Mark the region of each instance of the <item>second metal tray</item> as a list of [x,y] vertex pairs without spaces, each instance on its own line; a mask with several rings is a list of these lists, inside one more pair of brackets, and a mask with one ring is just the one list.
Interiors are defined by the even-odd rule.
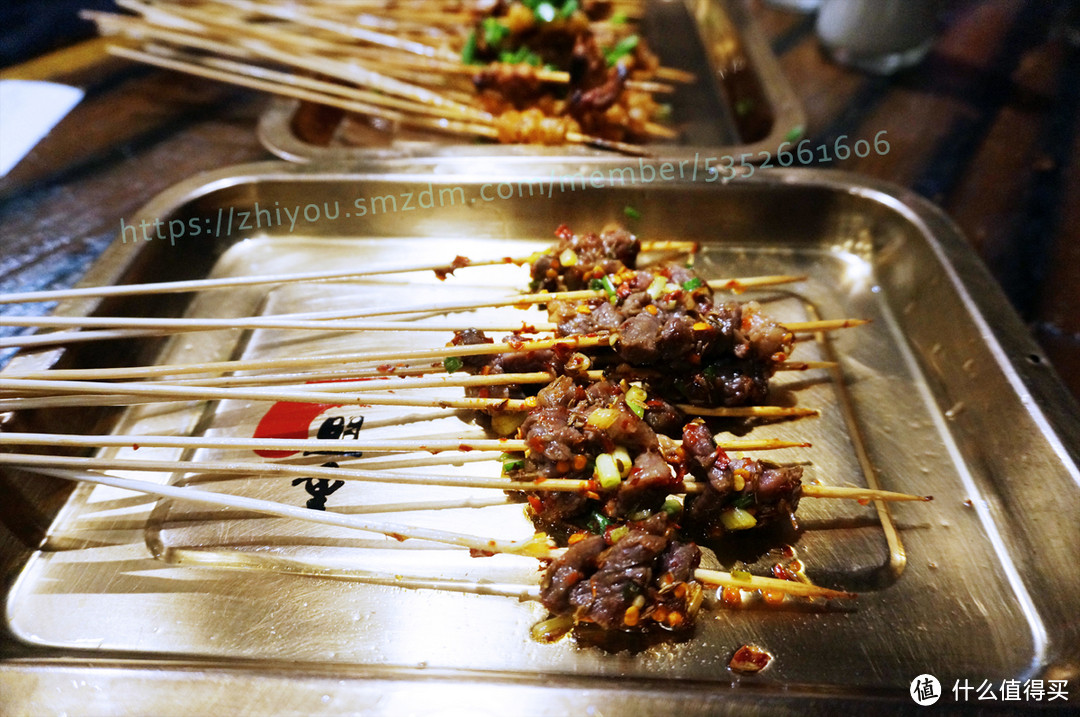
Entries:
[[[696,83],[678,87],[671,101],[673,121],[682,135],[676,142],[648,144],[645,149],[657,156],[679,160],[693,157],[696,152],[735,156],[745,153],[760,162],[759,152],[775,153],[782,142],[800,139],[804,130],[804,112],[764,38],[744,9],[737,0],[648,0],[643,25],[644,35],[665,64],[697,74]],[[569,156],[588,157],[591,162],[619,160],[611,153],[578,146],[563,148],[475,143],[433,134],[382,131],[346,121],[331,120],[338,130],[328,133],[317,116],[298,122],[299,101],[275,100],[263,115],[257,131],[261,142],[279,157],[296,162],[350,162],[421,156],[494,157],[501,161],[529,164],[560,162]]]

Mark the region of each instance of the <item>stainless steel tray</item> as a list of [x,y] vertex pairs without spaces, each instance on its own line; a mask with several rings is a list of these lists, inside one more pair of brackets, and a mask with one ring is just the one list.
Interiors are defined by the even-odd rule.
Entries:
[[[704,152],[718,156],[748,154],[752,161],[761,161],[760,151],[775,154],[782,142],[800,139],[805,122],[803,110],[765,39],[739,0],[652,0],[647,3],[642,32],[666,65],[696,73],[698,79],[695,84],[680,86],[672,97],[673,118],[682,135],[676,142],[649,144],[646,148],[658,157],[685,159]],[[560,148],[514,145],[478,144],[445,136],[419,132],[387,132],[355,122],[338,123],[338,115],[322,118],[314,111],[308,120],[297,123],[299,102],[279,99],[272,102],[259,121],[258,136],[265,147],[281,158],[298,162],[359,161],[400,157],[447,156],[495,157],[504,163],[517,161],[534,166],[539,162],[557,163],[568,156],[588,157],[592,161],[619,161],[617,155],[579,146]]]
[[[107,283],[401,261],[403,257],[503,256],[548,240],[556,224],[595,228],[633,206],[642,216],[630,224],[642,236],[701,241],[700,269],[708,276],[793,272],[810,277],[792,290],[761,295],[781,318],[865,316],[875,323],[827,344],[801,344],[803,358],[837,358],[837,374],[787,376],[782,398],[825,409],[822,418],[753,428],[754,435],[806,436],[815,446],[776,458],[807,461],[810,476],[826,483],[878,481],[882,487],[936,495],[933,504],[896,505],[884,513],[857,505],[805,505],[802,534],[790,536],[817,582],[861,591],[852,606],[707,611],[691,640],[613,654],[565,640],[548,646],[530,641],[528,628],[544,611],[512,598],[376,585],[365,572],[386,550],[348,535],[266,520],[241,520],[101,489],[64,491],[61,484],[8,470],[0,478],[5,611],[0,686],[12,713],[188,713],[208,710],[263,713],[368,712],[375,714],[669,714],[717,714],[747,710],[833,713],[839,700],[858,710],[904,710],[912,678],[930,672],[948,689],[955,680],[1077,679],[1080,628],[1075,619],[1080,535],[1068,525],[1080,506],[1078,411],[981,266],[941,212],[912,194],[843,174],[809,171],[765,172],[724,185],[672,181],[641,187],[610,182],[550,198],[510,165],[505,176],[439,176],[437,161],[349,174],[270,162],[193,178],[155,199],[131,221],[210,220],[233,211],[339,203],[338,219],[239,230],[110,248],[86,281]],[[429,274],[359,283],[248,289],[191,298],[66,302],[61,313],[247,316],[301,305],[381,302],[520,284],[520,269],[466,269],[442,284]],[[7,369],[114,364],[290,354],[389,339],[369,336],[291,336],[233,331],[18,356]],[[266,408],[224,403],[168,410],[27,412],[6,416],[5,430],[246,433]],[[453,560],[422,546],[402,559],[403,570],[522,582],[536,567],[511,561]],[[360,198],[418,196],[427,189],[454,201],[432,208],[344,217]],[[774,665],[755,677],[740,677],[725,668],[733,649],[752,641],[776,653]],[[465,516],[474,533],[527,530],[519,512],[492,519]],[[246,482],[225,488],[304,500],[293,488]],[[755,559],[764,548],[746,541],[709,560]],[[512,199],[484,201],[497,188],[502,179],[515,190]],[[410,419],[409,433],[429,435],[445,428]],[[313,564],[330,574],[318,577],[287,572]],[[368,498],[342,494],[345,508]],[[174,455],[142,448],[139,458]]]

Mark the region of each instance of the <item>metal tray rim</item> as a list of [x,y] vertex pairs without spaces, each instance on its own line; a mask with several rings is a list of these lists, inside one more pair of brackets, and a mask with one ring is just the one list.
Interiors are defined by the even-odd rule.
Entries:
[[[972,309],[1000,366],[1020,392],[1031,398],[1031,406],[1040,416],[1041,424],[1074,479],[1080,474],[1077,467],[1080,442],[1067,443],[1070,437],[1080,436],[1080,412],[1058,383],[1052,371],[1044,365],[1034,366],[1012,356],[1042,355],[986,271],[945,213],[927,200],[895,185],[840,172],[805,169],[770,171],[744,181],[754,184],[779,184],[817,187],[862,195],[890,205],[926,229],[931,244],[961,296]],[[192,177],[156,196],[139,211],[135,219],[161,216],[181,200],[190,200],[230,186],[247,183],[282,180],[316,181],[340,177],[340,169],[324,166],[301,166],[275,161],[224,168]],[[46,656],[35,658],[32,650],[15,659],[0,661],[0,683],[20,680],[26,675],[50,670],[59,662]],[[121,245],[114,243],[81,283],[90,286],[124,273],[110,258],[120,259]],[[373,162],[360,167],[349,167],[349,181],[416,179],[412,172],[385,172],[386,166]],[[75,661],[76,670],[95,674],[94,669],[125,669],[124,665],[103,657]],[[229,670],[237,666],[213,661],[209,664],[197,663],[201,668]],[[1048,390],[1060,400],[1043,410]],[[772,707],[779,707],[784,701],[768,696],[765,701]],[[469,175],[437,178],[458,181],[469,181]],[[168,662],[161,664],[165,670],[176,669],[178,665]],[[132,253],[125,262],[135,261]],[[88,314],[92,306],[83,306]]]

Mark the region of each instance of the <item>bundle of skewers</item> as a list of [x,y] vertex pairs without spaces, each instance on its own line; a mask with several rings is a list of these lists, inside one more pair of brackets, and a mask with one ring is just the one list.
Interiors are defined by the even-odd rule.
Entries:
[[[735,535],[790,521],[804,498],[885,501],[928,500],[923,496],[803,482],[804,466],[771,463],[741,453],[807,446],[803,441],[722,438],[719,421],[796,421],[816,415],[814,408],[768,405],[770,382],[779,371],[828,369],[828,364],[791,361],[799,335],[846,329],[865,322],[851,319],[779,324],[758,303],[718,299],[718,293],[800,281],[791,275],[704,281],[686,263],[644,264],[639,252],[695,252],[693,243],[642,242],[620,226],[581,235],[562,225],[555,246],[526,257],[475,260],[463,257],[435,264],[0,295],[0,302],[228,289],[240,286],[365,278],[400,271],[434,271],[443,282],[475,265],[528,265],[529,291],[493,299],[277,315],[245,319],[128,319],[121,317],[6,319],[0,323],[47,326],[61,331],[5,340],[29,346],[229,328],[454,334],[446,346],[394,352],[373,352],[104,369],[64,369],[0,378],[0,410],[234,399],[314,406],[313,419],[328,406],[416,406],[467,413],[490,434],[486,439],[378,440],[343,439],[343,420],[325,422],[313,438],[0,433],[2,445],[52,447],[166,447],[256,451],[265,461],[170,461],[14,453],[0,453],[0,464],[180,500],[224,507],[466,548],[477,559],[500,552],[537,559],[545,566],[540,583],[503,593],[538,600],[552,613],[533,634],[558,635],[578,626],[615,632],[688,631],[713,586],[726,606],[739,605],[744,594],[759,593],[767,600],[853,598],[850,592],[813,585],[797,558],[775,564],[770,577],[700,568],[702,549]],[[491,489],[501,498],[395,505],[395,512],[519,504],[538,532],[528,540],[504,540],[337,513],[325,505],[329,487],[352,481]],[[322,481],[306,507],[120,477],[99,471],[177,471]],[[395,469],[499,457],[499,476],[418,474],[348,465],[360,452],[431,453],[428,459],[398,462]],[[447,317],[484,307],[516,312],[533,306],[546,309],[548,322],[513,320],[482,326],[467,318],[455,327]],[[283,459],[298,450],[336,457],[318,468]],[[430,400],[411,389],[464,388],[465,398]],[[407,586],[461,590],[444,581],[413,581]],[[444,314],[435,324],[414,320],[416,314]],[[364,512],[389,512],[388,506],[369,506]],[[486,334],[511,331],[498,342]]]
[[351,3],[312,1],[283,5],[257,0],[117,0],[117,4],[135,15],[83,12],[105,35],[124,37],[138,47],[113,46],[109,52],[129,59],[342,110],[384,129],[408,128],[500,142],[551,145],[579,144],[642,155],[641,143],[675,138],[678,134],[665,123],[670,107],[657,99],[694,78],[687,73],[662,66],[640,33],[641,5],[633,0],[375,0]]

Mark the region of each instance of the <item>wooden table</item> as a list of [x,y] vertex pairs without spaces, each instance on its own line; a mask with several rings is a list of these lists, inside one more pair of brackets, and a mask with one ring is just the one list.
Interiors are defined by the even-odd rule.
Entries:
[[[1070,44],[1065,0],[951,0],[935,50],[919,67],[889,78],[871,77],[836,65],[825,59],[815,39],[811,17],[770,9],[760,0],[747,0],[748,9],[764,31],[807,112],[806,134],[814,145],[872,138],[885,129],[892,149],[884,156],[854,157],[828,165],[909,186],[938,203],[954,218],[999,281],[1075,395],[1080,396],[1080,235],[1080,135],[1077,130],[1080,89],[1079,26],[1074,9]],[[5,70],[1,76],[57,80],[87,88],[87,97],[0,185],[0,292],[71,286],[119,231],[119,223],[164,188],[201,171],[270,157],[253,133],[265,97],[204,81],[101,58],[101,41],[91,41],[38,61]],[[27,313],[47,309],[47,304],[2,308],[3,312]]]

